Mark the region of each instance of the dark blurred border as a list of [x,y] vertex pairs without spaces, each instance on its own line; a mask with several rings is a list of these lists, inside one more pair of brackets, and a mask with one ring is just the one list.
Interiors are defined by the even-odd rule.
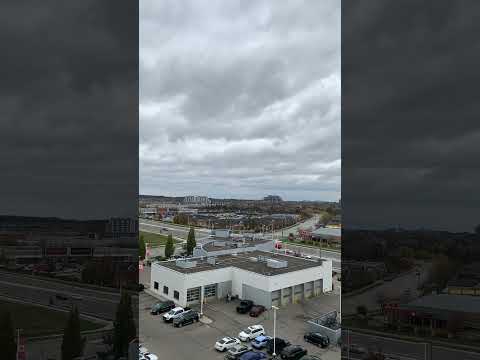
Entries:
[[478,90],[480,49],[478,45],[480,3],[473,1],[359,1],[343,0],[342,5],[342,204],[343,208],[342,259],[342,298],[343,358],[360,359],[480,359],[480,231],[478,214],[480,174],[478,160],[478,146],[480,138]]
[[130,356],[128,352],[133,350],[138,358],[138,265],[138,15],[138,2],[122,0],[67,2],[48,0],[40,3],[32,1],[2,1],[0,17],[2,55],[0,62],[0,106],[2,113],[0,124],[0,166],[2,170],[0,192],[0,345],[1,359],[73,359],[79,356],[112,359]]

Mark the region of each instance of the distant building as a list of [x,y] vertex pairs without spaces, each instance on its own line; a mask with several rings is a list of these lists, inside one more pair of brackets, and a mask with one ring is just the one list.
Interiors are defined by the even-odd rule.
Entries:
[[264,196],[263,200],[272,203],[278,203],[282,202],[282,198],[280,196],[276,195],[269,195],[265,197]]
[[136,233],[138,229],[138,219],[128,218],[111,218],[108,223],[107,226],[107,232],[109,232],[115,234]]
[[204,196],[185,196],[183,200],[183,204],[192,205],[208,206],[211,205],[211,201],[208,197]]

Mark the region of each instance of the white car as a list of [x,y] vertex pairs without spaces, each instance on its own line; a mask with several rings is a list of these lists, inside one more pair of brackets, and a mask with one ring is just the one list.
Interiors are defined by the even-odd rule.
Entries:
[[250,341],[261,335],[265,335],[265,331],[262,325],[254,325],[250,326],[246,329],[240,332],[238,336],[239,337],[241,341]]
[[139,354],[139,360],[158,360],[158,356],[154,354],[150,353],[142,353],[144,354]]
[[235,346],[240,344],[240,340],[236,338],[229,337],[225,337],[215,343],[215,349],[219,351],[226,351],[231,348]]
[[149,353],[148,349],[142,344],[139,344],[139,354],[142,355],[148,353]]
[[176,318],[180,316],[184,313],[190,310],[189,308],[175,307],[165,314],[163,316],[164,321],[166,322],[170,322],[174,320]]

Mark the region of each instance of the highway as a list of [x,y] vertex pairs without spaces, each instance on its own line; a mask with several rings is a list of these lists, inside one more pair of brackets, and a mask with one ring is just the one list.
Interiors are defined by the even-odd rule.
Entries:
[[[53,307],[65,310],[69,310],[74,303],[82,314],[88,315],[105,320],[114,320],[116,308],[121,296],[117,293],[97,290],[61,283],[36,276],[0,271],[0,294],[5,298],[22,300],[30,303],[34,303],[44,305],[50,305],[50,298],[54,299]],[[61,300],[56,298],[57,293],[66,296],[68,300]]]
[[[350,344],[354,346],[381,352],[389,356],[390,359],[409,360],[480,360],[480,352],[475,352],[449,348],[448,346],[432,345],[430,351],[428,343],[399,339],[385,337],[349,331],[350,339]],[[342,351],[342,359],[361,359],[362,357],[358,354],[352,353],[347,357],[346,351]],[[431,351],[431,356],[428,355]]]

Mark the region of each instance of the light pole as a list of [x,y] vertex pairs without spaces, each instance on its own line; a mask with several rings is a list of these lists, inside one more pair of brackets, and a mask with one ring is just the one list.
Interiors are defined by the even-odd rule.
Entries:
[[200,308],[200,317],[204,316],[203,315],[203,310],[204,294],[204,287],[202,286],[200,286],[200,303],[201,301]]
[[273,351],[272,356],[275,357],[276,357],[276,312],[279,308],[273,305],[272,304],[272,308],[274,311],[274,320],[273,337]]

